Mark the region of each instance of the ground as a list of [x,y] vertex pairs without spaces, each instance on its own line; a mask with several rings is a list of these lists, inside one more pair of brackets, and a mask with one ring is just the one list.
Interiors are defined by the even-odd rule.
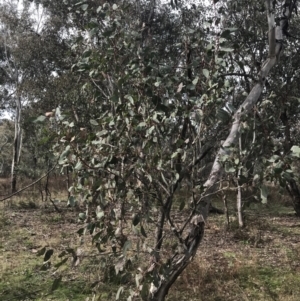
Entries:
[[[298,301],[300,294],[300,219],[295,216],[287,201],[280,199],[266,205],[256,204],[246,210],[246,227],[239,230],[233,209],[231,210],[230,225],[226,225],[224,215],[210,216],[204,239],[193,261],[171,289],[167,300],[189,301],[260,300]],[[101,262],[96,249],[91,244],[89,237],[80,238],[76,232],[81,227],[78,223],[78,212],[74,209],[66,209],[66,204],[62,202],[57,205],[65,209],[64,214],[58,213],[50,204],[44,205],[35,200],[29,201],[27,196],[24,202],[21,197],[11,203],[1,204],[0,223],[0,300],[6,301],[19,300],[114,300],[119,284],[106,281],[100,266]],[[43,256],[36,256],[43,247],[55,250],[51,260],[53,266],[61,261],[58,255],[64,250],[74,248],[83,254],[79,262],[74,262],[70,259],[58,269],[42,267]],[[52,287],[54,279],[62,281],[58,287]]]

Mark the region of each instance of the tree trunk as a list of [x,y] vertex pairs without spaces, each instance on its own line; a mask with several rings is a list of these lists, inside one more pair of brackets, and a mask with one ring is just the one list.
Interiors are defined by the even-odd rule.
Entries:
[[227,228],[228,228],[230,223],[229,216],[228,205],[227,201],[227,197],[226,192],[223,191],[223,195],[222,197],[224,205],[224,211],[226,216]]
[[239,226],[241,229],[244,225],[243,219],[242,204],[242,196],[241,187],[239,183],[239,180],[237,180],[237,206],[238,220]]
[[[295,180],[294,179],[290,179],[287,184],[286,187],[292,199],[293,206],[296,214],[296,216],[300,217],[300,193],[299,188]],[[280,117],[281,120],[285,128],[285,136],[284,149],[286,155],[290,150],[292,146],[290,131],[290,127],[289,120],[287,113],[287,110],[284,110]]]
[[290,179],[286,186],[289,193],[292,199],[293,205],[296,215],[296,216],[300,217],[300,192],[297,184],[295,180],[294,179]]
[[271,69],[275,66],[282,51],[283,33],[292,14],[292,4],[287,0],[282,7],[282,16],[280,24],[276,26],[275,17],[275,2],[270,0],[266,0],[267,15],[269,31],[268,29],[269,50],[268,57],[262,66],[259,76],[258,82],[254,86],[242,104],[233,116],[233,122],[229,134],[219,150],[215,159],[212,169],[208,178],[204,185],[207,189],[202,194],[198,202],[203,217],[206,221],[209,212],[210,200],[208,202],[205,197],[210,188],[220,179],[223,169],[220,158],[224,156],[230,156],[231,152],[232,146],[236,146],[239,138],[239,129],[243,116],[247,115],[251,111],[261,95],[265,84],[266,78],[270,72]]
[[20,121],[21,123],[21,97],[17,97],[16,100],[16,115],[14,123],[15,123],[15,131],[13,147],[13,155],[11,169],[11,191],[12,193],[16,192],[17,180],[17,172],[20,156],[22,140],[22,135],[21,126]]
[[221,163],[219,159],[223,156],[231,154],[232,146],[236,145],[239,137],[239,128],[243,117],[251,111],[258,100],[263,90],[266,78],[271,70],[277,62],[282,49],[283,31],[286,27],[286,24],[291,16],[292,10],[290,2],[286,0],[284,4],[282,13],[283,15],[280,24],[276,26],[274,13],[275,11],[275,1],[267,0],[266,2],[268,22],[269,44],[269,54],[267,59],[263,65],[259,75],[259,79],[252,89],[248,96],[234,115],[231,129],[227,138],[219,150],[216,157],[210,173],[204,185],[206,189],[202,194],[192,213],[195,214],[190,221],[190,229],[186,238],[181,243],[184,251],[176,253],[167,263],[167,271],[162,275],[163,266],[154,261],[152,269],[147,271],[156,279],[151,284],[147,301],[164,301],[167,295],[169,290],[172,285],[187,266],[195,254],[204,234],[205,221],[208,215],[211,204],[211,199],[208,194],[217,181],[219,181],[223,172]]
[[169,268],[169,271],[167,275],[159,275],[160,266],[156,266],[156,276],[160,279],[156,282],[158,283],[158,287],[155,286],[153,281],[151,284],[150,291],[148,298],[148,301],[164,301],[167,295],[170,288],[174,283],[178,277],[184,270],[191,261],[197,251],[199,245],[202,240],[204,233],[204,229],[205,223],[203,219],[202,215],[195,215],[191,220],[188,235],[184,241],[184,247],[183,251],[174,255],[168,264]]
[[[239,167],[237,179],[237,207],[238,219],[239,227],[243,227],[244,225],[243,219],[242,204],[242,188],[240,184],[241,168],[242,167]],[[242,146],[241,137],[239,137],[239,151],[241,157],[242,155]]]

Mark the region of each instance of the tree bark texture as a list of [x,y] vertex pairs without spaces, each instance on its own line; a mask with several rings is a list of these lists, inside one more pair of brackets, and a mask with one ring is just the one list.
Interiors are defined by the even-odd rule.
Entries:
[[[243,227],[244,225],[242,207],[242,188],[240,184],[241,169],[240,167],[238,171],[237,182],[237,207],[238,219],[239,227]],[[241,137],[239,137],[239,148],[240,156],[242,153],[242,146]]]
[[175,253],[170,262],[170,269],[168,275],[161,275],[157,274],[158,279],[158,287],[155,286],[154,283],[151,283],[150,293],[149,294],[148,301],[164,301],[167,295],[170,288],[174,283],[178,277],[184,270],[190,262],[195,255],[199,245],[203,237],[204,233],[204,229],[205,223],[201,215],[195,215],[191,220],[189,224],[190,228],[188,232],[189,233],[184,242],[183,246],[183,250],[179,253]]
[[293,206],[296,214],[296,216],[300,217],[300,193],[299,188],[295,180],[294,179],[290,179],[286,185],[286,187],[292,199]]
[[14,123],[15,127],[15,132],[13,146],[13,155],[11,169],[11,193],[12,193],[16,192],[17,180],[17,172],[20,156],[22,140],[21,119],[21,111],[22,107],[21,102],[21,98],[19,95],[16,99],[16,114]]
[[[287,0],[284,3],[282,7],[282,15],[281,19],[285,21],[280,23],[279,25],[276,25],[274,12],[275,12],[275,1],[266,0],[265,3],[266,3],[268,24],[269,30],[268,29],[269,50],[268,57],[264,63],[259,73],[259,79],[250,92],[240,107],[233,116],[233,123],[229,135],[219,150],[215,159],[210,175],[204,185],[206,187],[206,191],[202,195],[199,200],[201,211],[201,213],[206,221],[209,212],[210,202],[205,196],[209,192],[211,187],[220,179],[224,168],[220,162],[220,158],[225,155],[231,155],[231,148],[236,146],[239,138],[239,129],[242,117],[246,115],[251,111],[261,95],[267,77],[271,69],[275,66],[282,51],[283,35],[286,24],[291,17],[295,0],[291,2]],[[204,203],[202,200],[205,198]]]
[[223,171],[223,167],[219,161],[222,156],[231,154],[231,148],[236,146],[240,136],[239,131],[241,121],[243,117],[251,111],[261,95],[265,84],[266,78],[271,70],[276,64],[282,50],[283,35],[283,31],[292,14],[292,5],[295,5],[295,0],[291,2],[287,0],[284,2],[282,12],[282,20],[278,26],[275,22],[275,5],[276,1],[266,0],[268,25],[269,29],[268,37],[269,43],[269,54],[260,71],[258,80],[245,100],[233,116],[233,123],[229,134],[219,150],[214,161],[212,168],[207,180],[204,185],[206,189],[202,194],[193,213],[189,223],[190,227],[189,233],[183,244],[183,252],[174,255],[170,261],[168,269],[170,271],[164,275],[160,275],[158,266],[153,267],[151,274],[156,276],[156,281],[151,283],[148,299],[148,301],[164,301],[168,293],[169,289],[193,258],[203,237],[204,233],[205,222],[207,218],[211,204],[209,196],[210,190],[220,179]]
[[[293,206],[296,214],[296,216],[300,217],[300,191],[297,183],[294,179],[290,179],[286,185],[287,190],[290,195],[292,199]],[[284,149],[286,155],[290,150],[292,146],[292,144],[290,132],[290,128],[289,119],[286,110],[281,114],[280,118],[282,122],[285,127],[285,136]]]

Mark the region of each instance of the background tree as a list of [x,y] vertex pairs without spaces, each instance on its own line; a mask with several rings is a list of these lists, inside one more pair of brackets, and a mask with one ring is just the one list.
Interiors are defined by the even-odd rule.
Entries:
[[[164,300],[170,288],[194,256],[203,237],[206,220],[211,207],[212,198],[225,176],[235,180],[239,188],[245,183],[259,183],[263,202],[268,198],[264,182],[278,179],[293,194],[291,183],[295,183],[291,161],[300,152],[296,146],[290,154],[291,140],[282,153],[281,148],[289,133],[286,122],[284,130],[277,127],[279,119],[273,118],[270,112],[278,112],[275,95],[265,85],[270,71],[278,62],[290,20],[296,9],[294,0],[279,7],[276,2],[266,1],[264,8],[258,0],[250,4],[245,1],[214,1],[213,9],[208,11],[204,5],[172,1],[173,6],[156,1],[81,2],[65,1],[42,1],[47,17],[40,32],[31,36],[37,46],[44,39],[47,43],[41,44],[38,59],[29,51],[25,60],[19,63],[24,80],[21,91],[28,102],[26,109],[27,116],[53,110],[49,123],[53,130],[51,138],[39,147],[40,153],[52,142],[62,170],[67,167],[74,177],[74,183],[70,190],[69,205],[73,204],[77,196],[87,208],[78,216],[84,225],[78,234],[90,233],[99,252],[111,250],[104,264],[114,267],[116,275],[136,276],[129,284],[128,301],[140,297],[145,300]],[[46,119],[43,114],[32,124],[29,119],[23,121],[36,135],[35,150],[41,138],[50,137],[48,129],[39,122]],[[269,85],[277,84],[275,78],[268,79]],[[56,3],[60,13],[54,14]],[[212,167],[205,178],[204,171]],[[246,17],[253,12],[253,20]],[[279,18],[276,24],[275,15]]]
[[[145,300],[163,300],[171,286],[193,257],[202,238],[205,222],[211,202],[207,195],[221,178],[224,163],[228,172],[236,171],[238,165],[235,144],[242,130],[241,125],[262,94],[267,75],[276,62],[281,50],[283,37],[282,30],[283,24],[275,26],[274,9],[267,0],[266,9],[269,22],[269,52],[267,61],[262,66],[252,89],[246,72],[248,64],[256,68],[256,54],[263,57],[265,52],[258,43],[253,45],[252,53],[243,56],[244,62],[238,56],[243,53],[243,44],[234,44],[234,38],[242,36],[243,32],[216,26],[220,20],[209,17],[204,28],[213,31],[201,41],[202,28],[192,29],[193,22],[185,17],[187,12],[194,12],[194,8],[180,6],[180,18],[170,11],[151,7],[153,14],[148,22],[129,22],[126,17],[134,10],[134,6],[103,5],[98,8],[99,19],[94,18],[86,25],[89,31],[88,38],[83,40],[87,47],[75,69],[85,77],[84,94],[95,93],[93,101],[98,105],[87,131],[93,135],[83,137],[74,125],[74,121],[64,121],[66,128],[66,148],[61,159],[61,164],[69,164],[86,179],[100,177],[91,185],[79,188],[85,190],[87,200],[91,199],[91,204],[99,204],[95,221],[91,221],[88,212],[81,217],[91,222],[87,225],[95,235],[98,246],[113,244],[116,256],[123,250],[115,269],[120,272],[127,261],[127,249],[133,244],[128,237],[131,230],[124,224],[129,207],[133,214],[133,228],[139,227],[141,240],[147,242],[147,233],[151,228],[151,221],[156,220],[155,240],[150,252],[150,266],[142,268],[137,276],[139,280],[137,289]],[[210,133],[218,133],[217,137],[226,136],[225,124],[230,124],[229,109],[233,115],[231,131],[217,154],[210,176],[204,185],[204,192],[200,198],[195,191],[195,177],[197,165],[207,153]],[[236,107],[225,109],[230,104],[222,97],[232,90],[230,82],[223,79],[228,66],[241,69],[249,94],[246,100],[235,103]],[[178,226],[176,221],[175,196],[182,187],[190,187],[192,202],[189,217]],[[175,39],[161,20],[169,17],[173,30],[179,23],[182,29]],[[172,241],[173,252],[165,246],[166,224],[171,227],[168,239]],[[170,49],[156,36],[164,28],[164,41],[176,46]],[[117,224],[116,229],[104,227],[108,222]],[[291,7],[288,14],[282,11],[283,17],[289,19],[292,11]],[[80,7],[84,12],[90,8],[85,4]],[[76,154],[70,161],[69,153]],[[255,42],[260,31],[253,36]],[[197,113],[204,115],[196,120]],[[159,24],[158,32],[154,24]],[[160,209],[151,211],[158,205]],[[179,207],[184,208],[185,202]]]
[[[40,133],[40,124],[35,125],[32,121],[40,114],[51,110],[60,105],[61,97],[65,98],[71,86],[74,92],[72,76],[67,76],[70,72],[73,55],[67,38],[62,38],[62,32],[66,33],[66,27],[62,20],[51,16],[39,5],[33,5],[26,0],[21,3],[15,2],[1,4],[2,50],[2,99],[7,110],[11,109],[15,125],[15,136],[13,146],[13,157],[11,167],[11,191],[16,192],[17,174],[26,170],[27,175],[36,176],[36,170],[43,170],[37,166],[37,161],[40,161],[40,167],[48,165],[49,154],[45,154],[44,150],[40,150],[39,143],[44,139],[43,146],[48,141],[47,151],[51,149],[49,142],[53,143],[51,136],[47,137],[47,131]],[[31,149],[30,153],[32,157],[25,160],[20,167],[20,160],[22,140],[25,141],[26,153]],[[29,171],[32,166],[33,172]]]
[[[178,7],[179,11],[175,14],[167,7],[159,7],[140,3],[139,10],[151,11],[148,19],[136,19],[134,23],[129,21],[135,11],[135,5],[105,4],[97,8],[98,18],[92,14],[88,2],[79,6],[82,11],[87,11],[85,24],[88,34],[82,35],[82,41],[86,46],[81,59],[72,70],[81,73],[84,82],[82,97],[93,97],[87,110],[93,107],[93,111],[83,115],[91,116],[90,125],[85,127],[86,135],[72,119],[64,118],[66,148],[60,158],[60,164],[69,164],[84,180],[73,190],[83,192],[90,205],[88,211],[80,216],[85,221],[99,249],[111,247],[114,251],[116,273],[121,273],[128,260],[133,261],[128,252],[132,245],[131,232],[149,248],[150,265],[141,267],[137,275],[137,288],[131,294],[132,299],[138,293],[146,300],[164,300],[171,286],[195,254],[203,236],[204,226],[211,203],[210,193],[214,193],[215,184],[222,178],[223,168],[229,173],[236,172],[260,149],[267,156],[272,153],[272,141],[263,147],[254,135],[256,112],[249,118],[246,114],[251,112],[258,100],[264,97],[264,85],[271,69],[277,62],[282,49],[284,27],[295,8],[285,3],[279,14],[284,22],[275,24],[276,3],[266,2],[266,7],[259,12],[254,8],[257,21],[263,13],[267,13],[268,25],[255,28],[250,32],[243,31],[249,24],[242,24],[241,30],[227,27],[225,19],[220,25],[219,15],[207,16],[207,22],[202,27],[196,26],[199,19],[192,19],[194,11],[199,16],[200,7],[188,7],[181,3]],[[197,192],[197,167],[208,151],[217,150],[222,136],[224,141],[215,158],[211,173],[203,186],[201,196]],[[186,200],[193,199],[189,209],[190,215],[184,220],[178,221],[178,210],[187,206],[185,201],[177,207],[174,199],[181,189],[185,190]],[[238,4],[242,8],[237,15],[230,5],[237,7],[237,3],[233,1],[224,5],[220,3],[217,8],[220,15],[227,7],[232,13],[230,18],[248,21],[242,14],[249,8]],[[246,153],[239,152],[235,147],[239,137],[244,139]],[[265,51],[264,34],[268,31],[269,51]],[[268,55],[267,60],[261,65],[257,75],[257,61]],[[148,238],[149,232],[155,227],[155,241]],[[132,228],[127,223],[129,209],[132,214]],[[244,101],[242,97],[236,97],[246,89],[248,95]],[[93,207],[97,211],[93,219],[90,214]],[[262,185],[262,199],[267,197]],[[236,80],[238,87],[235,91],[232,86]],[[256,78],[251,88],[250,78]],[[232,93],[230,102],[225,96]],[[90,176],[96,180],[89,184]],[[229,137],[226,129],[231,126]],[[190,194],[186,193],[186,187],[190,188]],[[204,30],[211,31],[204,36]],[[209,143],[213,134],[214,142]],[[171,249],[165,242],[170,241]]]

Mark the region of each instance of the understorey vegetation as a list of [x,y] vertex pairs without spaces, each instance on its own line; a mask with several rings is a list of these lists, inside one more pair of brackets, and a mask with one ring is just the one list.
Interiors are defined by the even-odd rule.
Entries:
[[[1,123],[1,141],[2,203],[12,205],[3,212],[2,222],[6,230],[11,224],[13,231],[2,236],[3,245],[16,246],[10,240],[19,239],[22,223],[33,236],[45,236],[45,240],[28,239],[30,253],[41,257],[29,268],[33,278],[41,277],[43,285],[32,292],[34,299],[46,296],[76,300],[84,296],[93,300],[143,300],[152,301],[175,300],[296,300],[297,267],[295,263],[299,250],[294,245],[299,231],[295,229],[300,213],[299,163],[300,151],[298,128],[300,98],[297,84],[299,75],[298,32],[299,23],[296,0],[274,1],[195,1],[173,0],[169,2],[156,0],[122,1],[25,0],[1,3],[0,7],[1,37],[0,58],[1,102],[2,114],[8,118]],[[8,283],[3,285],[3,297],[20,300],[7,292],[16,289]],[[77,282],[82,291],[72,293],[72,280]],[[291,285],[278,284],[280,272]],[[58,223],[63,230],[56,232]],[[24,222],[16,221],[14,214]],[[208,297],[211,288],[215,293]]]

